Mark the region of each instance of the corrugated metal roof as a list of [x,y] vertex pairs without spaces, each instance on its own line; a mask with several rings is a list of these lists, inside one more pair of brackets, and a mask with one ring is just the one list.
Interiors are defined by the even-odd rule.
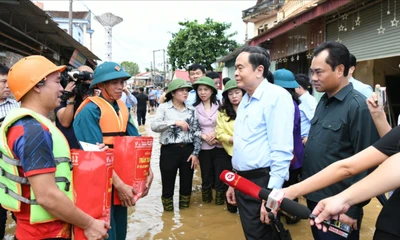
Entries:
[[[0,3],[0,33],[4,33],[0,37],[0,43],[5,42],[13,47],[20,49],[27,53],[36,54],[41,54],[47,56],[53,55],[53,52],[57,52],[63,58],[69,59],[75,49],[81,52],[87,59],[102,60],[59,27],[57,23],[50,19],[51,17],[29,0],[21,0],[19,4],[14,4]],[[4,34],[11,37],[5,37]],[[13,41],[9,39],[16,39]]]
[[[400,26],[392,26],[391,22],[394,18],[393,14],[387,16],[385,8],[385,14],[382,14],[382,27],[386,29],[383,34],[379,34],[378,30],[381,25],[380,18],[381,20],[380,6],[381,8],[379,1],[377,4],[353,13],[354,14],[348,16],[349,21],[346,27],[349,30],[338,32],[339,26],[345,24],[340,17],[339,20],[329,23],[326,28],[326,41],[335,41],[338,39],[348,48],[351,53],[355,55],[358,61],[362,61],[374,59],[388,58],[389,57],[400,56]],[[359,26],[352,23],[359,15],[361,21]],[[400,4],[396,6],[396,11],[389,9],[394,12],[400,12]],[[384,5],[387,2],[383,1]]]
[[[69,12],[67,11],[44,11],[53,18],[69,18]],[[72,14],[72,18],[75,19],[85,19],[88,17],[89,13],[88,11],[74,11]]]

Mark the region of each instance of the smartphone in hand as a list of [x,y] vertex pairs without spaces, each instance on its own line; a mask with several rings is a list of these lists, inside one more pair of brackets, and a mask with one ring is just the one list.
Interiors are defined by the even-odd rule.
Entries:
[[377,103],[378,105],[383,107],[386,106],[387,100],[386,87],[381,87],[378,83],[375,87],[375,91],[377,95],[378,101],[377,99]]

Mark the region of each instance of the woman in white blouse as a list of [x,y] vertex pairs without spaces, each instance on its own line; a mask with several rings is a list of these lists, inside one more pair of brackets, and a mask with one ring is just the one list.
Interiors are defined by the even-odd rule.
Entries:
[[179,191],[179,209],[189,208],[190,199],[192,191],[192,182],[194,170],[199,163],[198,157],[201,146],[200,129],[197,117],[196,110],[191,106],[185,105],[189,91],[193,88],[184,79],[175,79],[168,85],[168,89],[166,93],[166,102],[160,105],[157,110],[155,117],[151,125],[151,129],[155,132],[161,133],[160,138],[161,147],[160,162],[160,167],[162,183],[162,203],[165,211],[173,211],[173,198],[175,182],[178,169],[179,169],[180,184]]

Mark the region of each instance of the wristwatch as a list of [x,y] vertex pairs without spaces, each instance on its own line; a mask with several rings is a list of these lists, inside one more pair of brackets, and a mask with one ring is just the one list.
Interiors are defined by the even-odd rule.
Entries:
[[68,105],[74,105],[75,103],[75,101],[71,101],[67,100],[66,103]]

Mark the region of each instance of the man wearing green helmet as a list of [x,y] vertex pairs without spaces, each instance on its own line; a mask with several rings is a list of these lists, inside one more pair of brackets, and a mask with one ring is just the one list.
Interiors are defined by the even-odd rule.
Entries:
[[[139,136],[137,128],[133,125],[131,117],[125,104],[120,99],[122,95],[125,80],[129,79],[131,76],[123,70],[121,66],[114,62],[104,62],[95,69],[94,74],[94,79],[90,86],[93,89],[96,85],[101,91],[101,95],[85,99],[77,111],[75,116],[74,127],[75,134],[78,140],[94,144],[97,143],[103,143],[114,149],[113,141],[115,136]],[[134,196],[136,190],[131,186],[125,183],[121,174],[114,171],[113,176],[113,191],[121,202],[121,206],[113,202],[111,209],[111,228],[108,233],[110,239],[125,239],[127,230],[127,207],[135,205]],[[153,178],[153,174],[150,167],[148,178],[147,176],[146,191],[142,196],[146,196],[150,187]],[[118,161],[125,161],[125,159],[120,160],[114,159],[114,165]]]

